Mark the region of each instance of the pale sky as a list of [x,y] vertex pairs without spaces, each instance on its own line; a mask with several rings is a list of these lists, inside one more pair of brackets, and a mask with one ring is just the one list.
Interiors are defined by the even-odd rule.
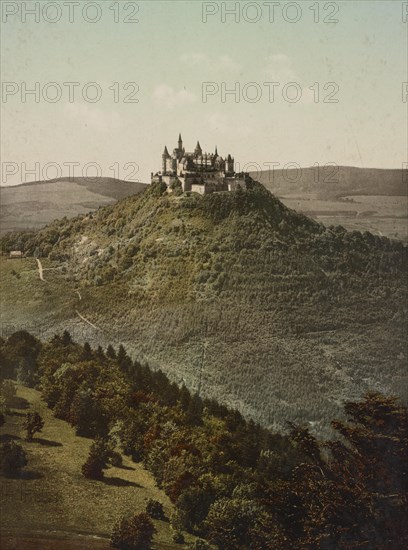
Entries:
[[[363,167],[400,168],[407,162],[407,103],[403,101],[403,83],[408,81],[406,1],[276,2],[273,15],[271,2],[129,1],[70,2],[2,1],[2,186],[69,174],[68,163],[77,163],[75,175],[80,176],[88,163],[98,163],[101,175],[150,180],[150,172],[160,170],[163,147],[174,148],[180,131],[187,150],[193,150],[197,141],[210,153],[217,144],[220,155],[232,153],[242,170],[295,163],[301,166],[330,163]],[[84,89],[92,100],[97,88],[89,82],[96,83],[102,97],[93,103],[81,97]],[[23,92],[37,87],[40,98]],[[237,5],[236,15],[224,13]],[[24,5],[38,14],[24,13]],[[237,95],[221,93],[235,88]],[[139,102],[123,102],[126,96]],[[203,99],[203,86],[210,93]],[[284,88],[292,103],[283,97]],[[54,24],[49,20],[60,17]]]

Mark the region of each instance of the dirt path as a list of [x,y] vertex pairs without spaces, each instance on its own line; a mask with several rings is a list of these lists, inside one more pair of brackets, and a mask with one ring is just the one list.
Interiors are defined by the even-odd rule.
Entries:
[[45,280],[43,276],[43,267],[41,262],[38,258],[36,259],[38,267],[39,275],[40,280],[45,282]]
[[95,325],[81,314],[81,313],[78,312],[78,310],[75,310],[77,315],[85,322],[95,329],[100,331],[103,332],[101,328]]
[[[79,318],[85,322],[93,328],[99,331],[103,332],[102,329],[94,324],[85,317],[77,310],[75,310],[75,311]],[[38,267],[38,271],[40,280],[46,282],[43,275],[44,269],[40,260],[40,259],[36,258],[37,263]],[[80,301],[82,300],[82,296],[78,290],[76,290],[79,300]]]

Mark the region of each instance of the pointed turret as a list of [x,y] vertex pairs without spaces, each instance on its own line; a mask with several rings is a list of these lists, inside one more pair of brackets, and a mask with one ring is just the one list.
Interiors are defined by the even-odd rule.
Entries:
[[167,149],[167,146],[165,146],[164,151],[162,155],[162,174],[165,174],[167,171],[167,159],[169,159],[171,158]]
[[218,156],[217,145],[215,148],[215,157],[217,157]]
[[181,137],[181,133],[179,133],[178,144],[178,148],[181,152],[182,151],[183,145],[182,139]]
[[198,156],[202,154],[202,151],[199,141],[197,141],[197,144],[194,152],[196,156]]

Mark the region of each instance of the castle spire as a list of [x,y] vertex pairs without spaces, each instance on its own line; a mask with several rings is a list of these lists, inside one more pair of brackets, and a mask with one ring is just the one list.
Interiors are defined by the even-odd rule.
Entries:
[[215,155],[217,158],[218,155],[217,146],[215,146]]
[[179,133],[178,144],[178,148],[181,152],[182,148],[182,142],[181,133]]
[[170,156],[168,151],[167,146],[165,146],[163,154],[164,157],[169,158]]
[[194,153],[195,152],[196,155],[200,155],[202,154],[202,150],[199,142],[198,140],[197,143]]

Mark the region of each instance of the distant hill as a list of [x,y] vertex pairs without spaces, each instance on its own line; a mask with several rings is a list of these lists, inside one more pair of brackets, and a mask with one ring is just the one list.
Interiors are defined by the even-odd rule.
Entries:
[[320,166],[319,168],[313,167],[286,170],[280,169],[263,171],[250,174],[275,194],[280,195],[298,192],[315,193],[321,198],[336,198],[351,195],[372,195],[407,196],[408,190],[408,169],[377,169],[342,166]]
[[50,180],[29,182],[16,186],[0,187],[0,234],[12,231],[28,230],[41,228],[57,218],[71,217],[94,210],[101,206],[105,206],[130,195],[137,194],[145,188],[145,184],[109,178],[79,178],[61,178]]
[[76,339],[102,345],[123,343],[130,352],[202,395],[215,398],[270,427],[284,428],[286,421],[309,422],[317,431],[327,429],[328,422],[341,413],[344,399],[358,399],[362,393],[372,389],[396,393],[407,399],[406,354],[407,305],[406,286],[407,249],[402,243],[369,233],[349,232],[338,226],[329,228],[290,209],[255,181],[252,189],[206,195],[166,195],[158,185],[150,186],[142,194],[131,196],[88,215],[54,222],[36,233],[9,236],[1,243],[6,250],[23,247],[27,254],[38,254],[43,258],[45,283],[39,279],[35,258],[2,261],[2,325],[25,321],[50,334],[68,328]]
[[334,225],[343,225],[347,230],[369,231],[375,234],[408,242],[408,170],[366,169],[342,166],[325,166],[289,170],[263,171],[252,176],[260,181],[287,206],[311,217],[327,226]]

